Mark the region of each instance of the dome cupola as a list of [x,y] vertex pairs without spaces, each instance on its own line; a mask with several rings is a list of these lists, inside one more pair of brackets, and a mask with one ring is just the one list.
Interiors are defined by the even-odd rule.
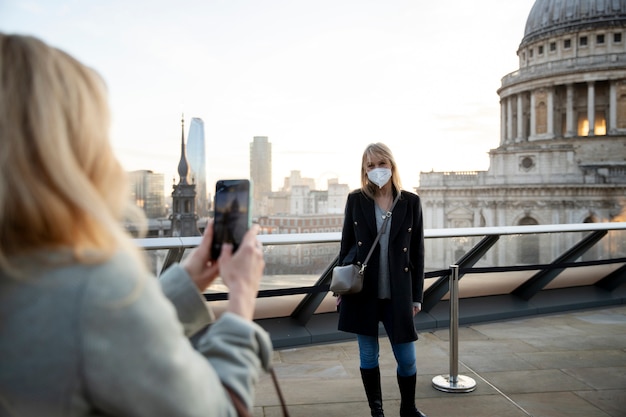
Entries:
[[530,11],[526,24],[523,38],[520,48],[537,40],[601,28],[609,29],[626,26],[626,0],[537,0]]

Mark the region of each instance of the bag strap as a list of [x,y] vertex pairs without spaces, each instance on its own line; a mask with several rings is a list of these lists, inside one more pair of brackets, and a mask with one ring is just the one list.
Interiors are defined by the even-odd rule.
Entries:
[[283,414],[283,417],[289,417],[289,413],[281,390],[279,384],[277,377],[273,368],[271,368],[270,371],[272,379],[278,395],[280,401]]
[[[238,395],[228,386],[224,385],[224,387],[228,393],[235,408],[239,417],[252,417],[248,409],[244,403]],[[273,368],[270,368],[270,373],[280,401],[283,414],[283,417],[289,417],[289,413],[281,390],[278,381],[277,377]]]
[[360,269],[359,274],[363,275],[368,262],[382,234],[385,231],[387,223],[392,214],[394,208],[401,195],[401,191],[399,190],[389,210],[386,214],[382,225],[369,251],[367,256]]

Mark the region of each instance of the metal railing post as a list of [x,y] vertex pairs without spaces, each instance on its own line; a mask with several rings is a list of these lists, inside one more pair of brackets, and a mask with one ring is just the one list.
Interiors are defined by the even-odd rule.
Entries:
[[450,335],[449,339],[450,349],[450,373],[447,375],[440,375],[433,378],[432,383],[435,389],[446,392],[460,393],[470,392],[474,390],[476,386],[475,380],[469,377],[458,374],[458,298],[459,265],[450,265],[451,270],[449,286],[450,300],[450,326],[449,331]]

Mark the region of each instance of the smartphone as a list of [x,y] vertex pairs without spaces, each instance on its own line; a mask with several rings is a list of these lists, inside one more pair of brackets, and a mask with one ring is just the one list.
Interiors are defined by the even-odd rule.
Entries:
[[233,244],[233,251],[236,251],[242,240],[244,235],[251,226],[251,181],[247,179],[231,179],[217,181],[214,197],[214,231],[211,252],[211,259],[218,259],[223,243],[228,243]]

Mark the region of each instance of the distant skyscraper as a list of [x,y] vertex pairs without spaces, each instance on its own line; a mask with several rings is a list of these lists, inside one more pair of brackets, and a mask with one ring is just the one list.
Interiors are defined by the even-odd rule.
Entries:
[[133,171],[128,173],[131,189],[132,198],[136,205],[143,209],[148,218],[157,218],[165,216],[164,197],[164,174],[155,173],[148,170]]
[[196,209],[199,216],[203,217],[208,215],[210,207],[207,189],[206,160],[204,125],[202,118],[192,118],[190,125],[187,143],[187,158],[190,165],[191,175],[196,185],[197,200],[196,205]]
[[253,183],[254,204],[252,208],[253,216],[264,215],[268,197],[272,190],[272,163],[271,144],[266,136],[255,136],[250,144],[250,177]]

